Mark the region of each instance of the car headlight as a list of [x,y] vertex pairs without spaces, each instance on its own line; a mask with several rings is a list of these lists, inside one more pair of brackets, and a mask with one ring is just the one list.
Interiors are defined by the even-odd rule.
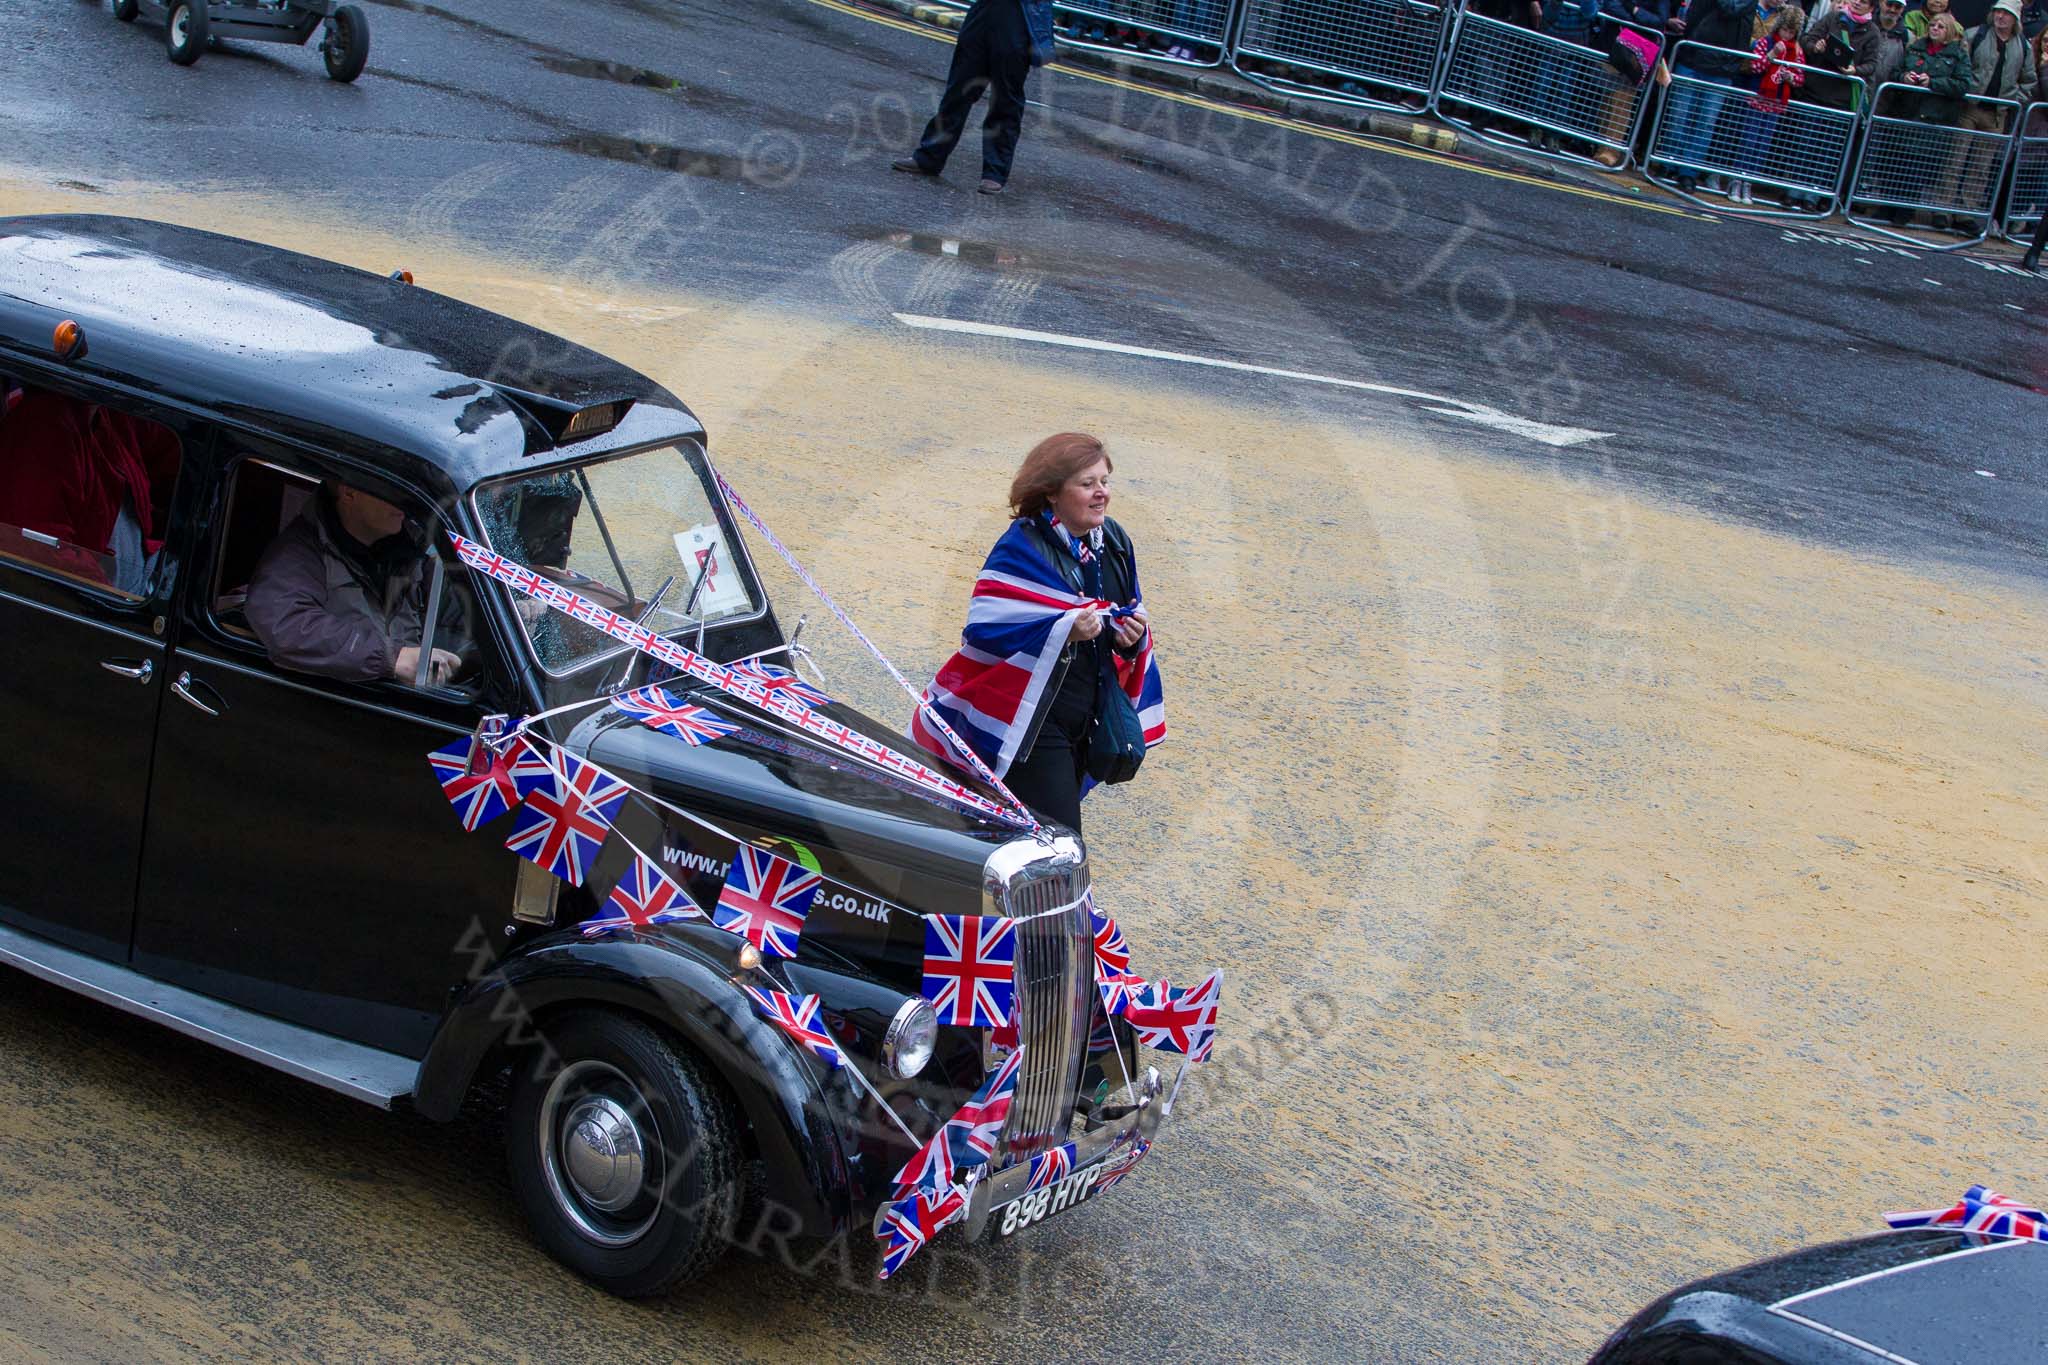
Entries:
[[938,1020],[932,1006],[921,997],[906,1000],[893,1017],[885,1033],[882,1044],[882,1060],[893,1076],[907,1079],[919,1074],[931,1060],[937,1038]]

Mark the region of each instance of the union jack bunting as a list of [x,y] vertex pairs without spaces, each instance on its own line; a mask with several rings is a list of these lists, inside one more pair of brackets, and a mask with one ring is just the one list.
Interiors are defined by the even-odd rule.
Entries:
[[822,877],[790,861],[744,843],[738,847],[712,917],[717,927],[742,935],[763,952],[786,958],[795,958],[804,921],[822,883]]
[[581,926],[583,935],[592,936],[607,930],[638,927],[704,917],[695,903],[650,860],[636,852],[631,866],[615,887],[605,905]]
[[781,992],[742,985],[741,989],[749,996],[758,1011],[814,1054],[835,1068],[848,1066],[848,1058],[825,1028],[820,1015],[821,998],[816,995],[794,996]]
[[895,1182],[898,1193],[913,1189],[936,1193],[946,1191],[955,1183],[956,1171],[949,1140],[950,1128],[949,1124],[941,1127],[896,1174]]
[[496,753],[467,736],[427,755],[443,791],[466,831],[473,831],[513,809],[521,800],[506,755]]
[[564,880],[581,886],[631,788],[602,770],[563,752],[555,756],[561,774],[549,784],[528,794],[505,846]]
[[1886,1213],[1886,1222],[1893,1228],[1948,1227],[1979,1235],[2026,1240],[2048,1241],[2048,1213],[1999,1194],[1982,1184],[1970,1186],[1961,1200],[1946,1209]]
[[502,753],[520,800],[525,800],[537,791],[554,787],[557,776],[556,769],[540,746],[529,742],[523,737],[515,737]]
[[992,1156],[1008,1117],[1018,1082],[1024,1050],[1021,1046],[1004,1058],[988,1075],[981,1086],[944,1127],[942,1134],[947,1140],[954,1168],[962,1172],[984,1163]]
[[884,1244],[884,1257],[879,1273],[881,1279],[889,1279],[937,1233],[965,1217],[968,1210],[967,1190],[956,1185],[940,1195],[920,1190],[906,1198],[885,1204],[877,1235]]
[[1016,940],[1014,919],[999,917],[926,915],[926,950],[922,994],[933,1004],[941,1024],[970,1027],[992,1027],[1010,1024],[1013,1004]]
[[1032,1155],[1028,1174],[1026,1190],[1034,1190],[1054,1184],[1072,1172],[1076,1149],[1075,1143],[1069,1142]]
[[1105,1165],[1102,1173],[1094,1183],[1092,1192],[1098,1193],[1118,1183],[1129,1175],[1150,1150],[1151,1143],[1140,1136],[1124,1154],[1114,1158]]
[[1150,984],[1143,991],[1132,994],[1123,1015],[1137,1031],[1138,1041],[1146,1046],[1183,1054],[1196,1062],[1207,1060],[1213,1048],[1217,1014],[1221,999],[1222,974],[1219,970],[1194,987],[1177,990],[1164,981]]
[[612,697],[611,705],[652,728],[680,739],[694,746],[737,731],[740,727],[718,717],[706,708],[683,703],[659,686],[648,686]]
[[764,664],[756,660],[746,660],[729,666],[734,674],[771,692],[794,698],[814,707],[829,703],[832,699],[828,694],[798,677],[792,670],[778,666]]
[[1130,949],[1114,917],[1099,912],[1094,908],[1091,891],[1089,910],[1094,932],[1094,951],[1098,978],[1105,979],[1130,972]]
[[1103,971],[1099,973],[1097,988],[1105,1013],[1112,1016],[1123,1016],[1134,995],[1149,989],[1151,983],[1132,973]]

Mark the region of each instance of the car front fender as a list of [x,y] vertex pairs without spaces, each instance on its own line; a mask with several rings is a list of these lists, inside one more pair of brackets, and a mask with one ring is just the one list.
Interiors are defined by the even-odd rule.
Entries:
[[729,936],[703,929],[704,943],[686,926],[673,926],[658,933],[544,939],[513,953],[459,993],[421,1064],[413,1101],[416,1111],[439,1122],[453,1119],[487,1059],[542,1042],[544,1015],[567,1007],[611,1008],[639,1014],[670,1030],[717,1071],[736,1099],[766,1173],[764,1193],[771,1207],[786,1210],[779,1233],[828,1236],[849,1225],[853,1200],[849,1145],[807,1054],[755,1011],[734,980]]

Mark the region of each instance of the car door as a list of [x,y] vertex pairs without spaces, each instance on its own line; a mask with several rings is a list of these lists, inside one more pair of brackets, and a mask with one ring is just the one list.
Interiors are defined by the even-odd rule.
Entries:
[[[178,414],[19,369],[0,355],[0,463],[0,755],[0,920],[105,959],[128,959],[159,702],[163,694],[166,631],[192,489],[203,480],[204,431]],[[81,528],[94,517],[74,504],[116,486],[82,475],[103,464],[110,418],[151,430],[161,485],[151,499],[149,541],[168,539],[143,570],[144,581],[122,588],[101,534]]]
[[[252,1009],[407,1056],[423,1056],[450,996],[477,959],[477,945],[507,926],[520,864],[489,833],[465,834],[437,786],[425,755],[470,730],[484,711],[509,706],[504,671],[488,630],[477,630],[476,669],[457,687],[420,690],[394,682],[346,682],[277,666],[240,613],[242,591],[264,548],[320,495],[317,480],[338,477],[364,487],[360,472],[237,438],[226,438],[221,507],[205,549],[204,590],[187,593],[179,642],[164,665],[169,688],[158,736],[135,941],[137,969]],[[444,606],[468,593],[467,571],[444,567]]]

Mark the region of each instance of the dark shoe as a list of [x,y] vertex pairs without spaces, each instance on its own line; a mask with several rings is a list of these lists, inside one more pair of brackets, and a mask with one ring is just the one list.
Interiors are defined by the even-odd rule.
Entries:
[[936,177],[939,172],[926,168],[913,157],[904,157],[892,161],[891,168],[896,171],[927,177]]
[[993,195],[1001,193],[1004,188],[1004,182],[985,177],[979,182],[978,189],[979,193],[986,195]]
[[2030,273],[2034,272],[2038,269],[2040,260],[2040,253],[2039,249],[2030,248],[2024,256],[2021,264],[2022,268]]
[[1930,216],[1929,225],[1932,229],[1945,232],[1954,230],[1955,226],[1954,222],[1950,215],[1943,213],[1937,213]]

